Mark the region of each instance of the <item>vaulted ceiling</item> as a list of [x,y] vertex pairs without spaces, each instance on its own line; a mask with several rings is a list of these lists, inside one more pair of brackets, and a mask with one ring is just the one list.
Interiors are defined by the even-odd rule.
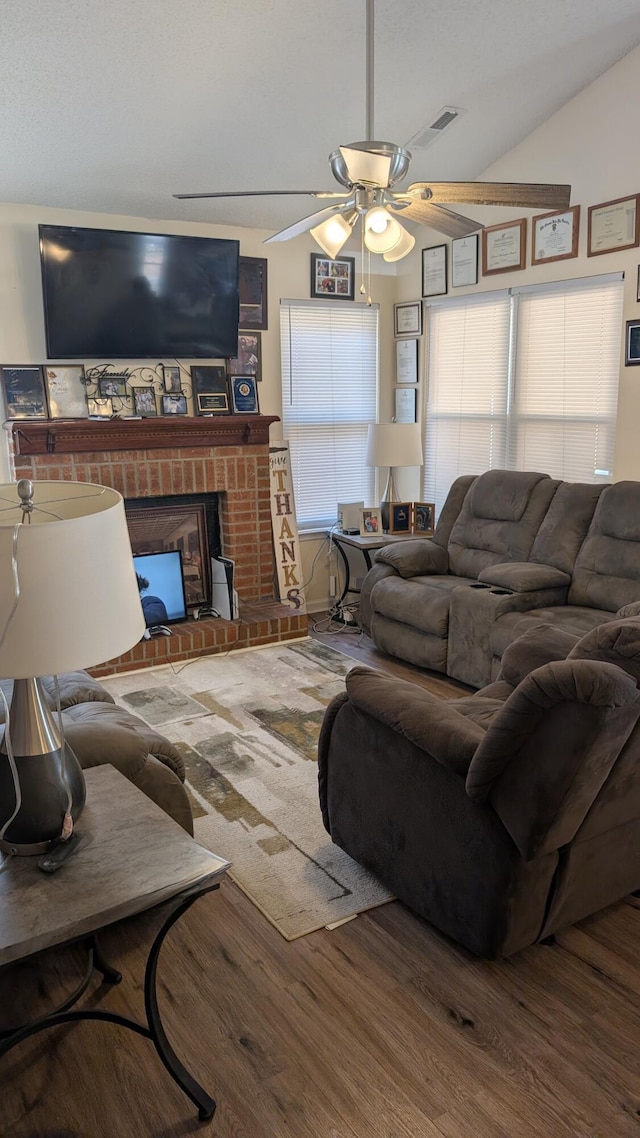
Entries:
[[[340,144],[365,139],[365,0],[1,0],[0,27],[0,200],[166,219],[200,220],[278,229],[315,208],[314,200],[301,197],[189,202],[175,201],[173,192],[272,189],[336,189],[326,158]],[[404,145],[433,120],[444,105],[460,108],[460,117],[427,148],[414,147],[409,180],[472,179],[640,42],[639,0],[382,0],[375,0],[374,138]]]

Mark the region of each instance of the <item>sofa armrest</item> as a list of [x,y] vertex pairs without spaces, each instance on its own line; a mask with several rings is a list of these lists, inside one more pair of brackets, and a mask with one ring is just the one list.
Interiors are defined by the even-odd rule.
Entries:
[[346,678],[347,695],[353,706],[406,738],[437,761],[460,775],[465,776],[475,751],[485,736],[484,729],[464,716],[441,700],[415,685],[359,665]]
[[584,660],[565,660],[546,664],[526,677],[498,712],[472,760],[466,782],[467,793],[476,802],[489,800],[526,861],[561,847],[572,841],[640,715],[640,694],[633,679],[615,665]]
[[531,672],[549,662],[565,659],[580,639],[576,636],[546,623],[540,623],[529,628],[509,645],[503,654],[498,679],[504,681],[514,688]]
[[640,601],[636,601],[623,606],[616,612],[615,616],[620,619],[637,617],[640,616]]
[[401,577],[406,578],[428,574],[441,574],[447,572],[449,563],[447,551],[429,539],[418,539],[414,541],[401,542],[385,546],[376,552],[374,556],[376,562],[391,566]]
[[513,592],[528,592],[547,588],[568,587],[572,581],[569,574],[552,566],[527,562],[513,562],[494,565],[482,570],[478,577],[478,581],[502,588],[508,589]]

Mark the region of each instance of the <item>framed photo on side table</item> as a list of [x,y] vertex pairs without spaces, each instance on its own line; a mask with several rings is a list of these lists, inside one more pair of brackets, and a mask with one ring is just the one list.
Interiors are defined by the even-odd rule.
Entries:
[[532,220],[531,255],[532,265],[576,257],[578,253],[580,206],[577,205],[563,212],[552,212],[534,216]]
[[380,508],[360,508],[360,536],[377,536],[383,534],[382,515]]
[[640,195],[637,194],[593,206],[588,208],[588,223],[587,256],[593,256],[638,246],[640,239]]
[[0,378],[5,402],[7,419],[48,419],[47,400],[42,366],[2,366],[0,370]]
[[524,269],[526,254],[526,217],[516,221],[488,227],[482,230],[482,271],[484,276],[501,273],[507,271],[514,271]]
[[83,365],[52,365],[46,364],[44,369],[50,417],[54,419],[71,418],[87,418],[89,414],[86,397],[86,388]]
[[389,533],[411,533],[412,508],[410,503],[403,503],[391,502],[389,513]]
[[464,237],[451,240],[451,282],[452,288],[478,284],[479,235],[475,233]]
[[640,365],[640,321],[635,321],[631,320],[626,322],[625,349],[625,366],[636,365]]
[[311,298],[331,298],[339,300],[354,300],[355,290],[355,258],[350,257],[331,259],[321,254],[311,253]]
[[433,503],[413,502],[412,533],[429,536],[434,533],[435,507]]
[[422,336],[422,303],[419,299],[418,301],[398,303],[394,304],[394,329],[395,337],[414,336]]
[[428,297],[447,294],[447,244],[439,244],[439,245],[422,249],[422,297]]

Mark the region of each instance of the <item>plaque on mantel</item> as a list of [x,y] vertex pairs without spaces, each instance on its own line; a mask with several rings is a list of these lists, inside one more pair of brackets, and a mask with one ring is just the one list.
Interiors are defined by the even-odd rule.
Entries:
[[208,447],[265,445],[269,443],[269,428],[272,423],[279,421],[278,416],[254,415],[236,415],[212,417],[182,417],[178,420],[173,416],[134,420],[114,419],[103,422],[85,419],[81,420],[18,421],[5,423],[5,427],[12,435],[16,455],[62,454],[154,449],[173,449],[183,447]]

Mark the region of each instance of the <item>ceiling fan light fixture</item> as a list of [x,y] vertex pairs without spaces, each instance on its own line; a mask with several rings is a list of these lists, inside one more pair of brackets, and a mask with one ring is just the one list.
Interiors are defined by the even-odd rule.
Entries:
[[364,218],[364,242],[370,252],[382,254],[391,252],[401,239],[404,229],[389,213],[384,206],[373,206],[366,214]]
[[383,254],[383,259],[387,262],[394,262],[398,261],[410,253],[415,245],[415,238],[407,229],[400,225],[402,232],[400,239],[391,251]]
[[351,234],[354,225],[358,215],[356,211],[352,211],[349,215],[336,214],[310,230],[311,235],[323,251],[329,258],[334,259],[342,249]]

